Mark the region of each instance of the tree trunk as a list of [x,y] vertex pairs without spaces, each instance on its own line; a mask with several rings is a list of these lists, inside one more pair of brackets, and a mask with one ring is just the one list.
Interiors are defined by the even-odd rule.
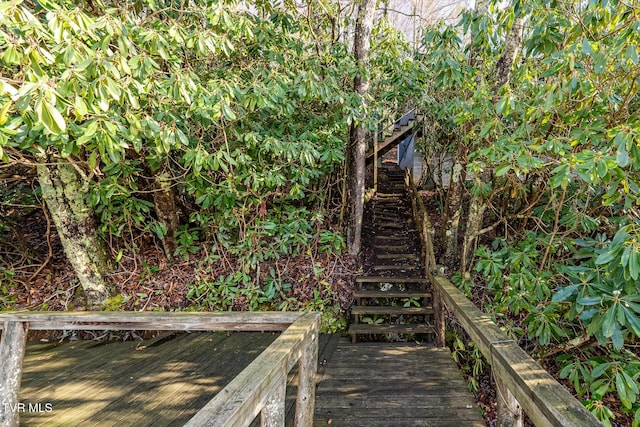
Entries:
[[[356,256],[360,252],[361,244],[361,236],[364,206],[365,180],[366,130],[362,122],[363,117],[359,122],[353,125],[350,137],[350,214],[348,240],[349,251],[352,256]],[[357,66],[360,71],[354,79],[354,91],[361,96],[362,110],[366,109],[366,97],[369,87],[369,83],[365,74],[368,66],[368,60],[370,45],[370,36],[373,24],[375,9],[375,0],[361,0],[358,6],[358,10],[354,41],[354,54]]]
[[79,174],[72,164],[62,161],[55,163],[46,154],[41,153],[38,157],[37,171],[42,194],[57,230],[66,255],[70,262],[77,276],[90,304],[99,304],[105,301],[109,295],[109,290],[104,276],[110,268],[110,264],[104,244],[98,237],[96,225],[92,210],[85,201],[85,190]]
[[510,30],[505,40],[505,47],[502,55],[496,65],[496,79],[494,83],[494,93],[498,91],[500,87],[509,82],[512,68],[523,41],[524,21],[524,17],[517,17],[514,21]]
[[165,255],[168,260],[172,262],[177,246],[176,238],[179,226],[179,221],[177,213],[177,208],[175,202],[175,196],[171,187],[170,175],[166,172],[154,174],[154,181],[155,189],[153,196],[156,213],[159,221],[163,224],[166,229],[166,233],[162,238],[162,242]]
[[458,241],[459,225],[462,214],[462,204],[465,179],[466,160],[468,148],[466,144],[459,140],[454,155],[453,164],[444,212],[444,226],[442,230],[442,240],[444,244],[444,257],[441,261],[443,265],[452,266],[458,259],[457,253],[458,249]]
[[[471,255],[473,247],[479,235],[482,225],[485,211],[490,201],[480,196],[472,199],[470,203],[467,221],[467,225],[464,237],[460,265],[463,275],[467,270],[471,261],[472,256]],[[480,182],[485,182],[489,179],[491,174],[486,171],[484,171],[479,179]]]
[[[522,17],[518,17],[514,22],[510,31],[505,40],[505,45],[503,54],[499,59],[496,65],[496,79],[493,86],[495,95],[504,84],[508,84],[512,68],[520,48],[522,44],[524,24]],[[485,211],[491,201],[482,197],[472,198],[470,203],[469,212],[461,257],[461,264],[462,272],[465,273],[469,267],[472,257],[471,252],[479,235],[481,229]],[[490,169],[486,169],[482,174],[480,181],[485,182],[490,178],[492,174]],[[496,95],[493,99],[497,99]]]

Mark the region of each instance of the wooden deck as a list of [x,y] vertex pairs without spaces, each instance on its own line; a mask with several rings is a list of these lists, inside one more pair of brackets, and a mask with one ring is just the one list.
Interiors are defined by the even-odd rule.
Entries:
[[[188,420],[277,337],[278,333],[242,333],[204,333],[174,334],[142,342],[138,341],[105,344],[88,341],[29,345],[25,356],[20,401],[26,405],[21,413],[21,425],[76,426],[165,426],[182,425]],[[319,344],[318,383],[314,426],[484,426],[472,398],[447,350],[405,343],[397,344],[371,343],[351,344],[349,340],[335,335],[322,335]],[[287,425],[293,425],[295,393],[295,379],[290,377],[290,385],[287,389]]]
[[164,339],[157,339],[144,342],[137,341],[102,344],[89,341],[70,342],[58,345],[54,344],[28,346],[25,358],[20,401],[26,404],[39,404],[40,412],[26,410],[20,414],[20,425],[78,426],[83,425],[123,426],[158,425],[183,425],[187,421],[277,337],[275,333],[215,333],[174,334]]
[[481,426],[485,425],[473,398],[448,350],[430,345],[417,345],[413,343],[351,343],[347,338],[342,338],[334,351],[326,359],[325,368],[320,373],[320,380],[317,390],[314,426],[351,427],[393,426],[397,427],[420,426]]

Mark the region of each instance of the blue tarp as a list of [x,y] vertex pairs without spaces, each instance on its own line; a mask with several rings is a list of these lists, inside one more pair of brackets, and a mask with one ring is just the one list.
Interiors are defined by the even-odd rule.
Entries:
[[401,169],[406,170],[411,170],[413,167],[413,161],[415,149],[415,133],[410,135],[398,145],[398,164]]

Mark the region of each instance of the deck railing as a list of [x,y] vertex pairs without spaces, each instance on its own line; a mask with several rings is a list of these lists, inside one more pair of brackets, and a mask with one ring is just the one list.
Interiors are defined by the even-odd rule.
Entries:
[[2,331],[0,346],[0,426],[19,426],[19,413],[18,396],[28,330],[131,330],[200,331],[283,331],[281,335],[188,422],[187,426],[249,426],[260,413],[262,426],[284,426],[286,385],[288,374],[297,363],[299,367],[295,422],[296,427],[312,426],[315,401],[315,377],[317,369],[318,339],[320,320],[320,313],[267,312],[183,313],[133,312],[14,312],[0,314],[0,327]]
[[444,346],[445,329],[444,306],[452,313],[491,366],[497,389],[497,406],[498,427],[523,426],[523,410],[536,426],[581,427],[602,425],[579,401],[497,326],[488,316],[483,313],[450,282],[446,278],[438,276],[433,249],[432,237],[433,233],[425,207],[413,183],[409,180],[408,184],[412,195],[415,216],[420,232],[424,250],[424,261],[426,272],[433,286],[435,335],[436,346]]

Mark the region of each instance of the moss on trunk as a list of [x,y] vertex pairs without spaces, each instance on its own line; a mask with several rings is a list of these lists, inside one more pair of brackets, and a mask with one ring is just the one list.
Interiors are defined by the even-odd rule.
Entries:
[[104,244],[97,235],[96,223],[91,209],[85,201],[86,188],[79,173],[71,163],[51,159],[48,155],[40,154],[38,160],[37,171],[43,197],[55,225],[66,255],[75,271],[89,303],[94,304],[101,304],[109,295],[109,290],[104,276],[110,269],[109,259]]
[[179,223],[175,201],[175,197],[171,185],[171,180],[168,173],[161,173],[154,176],[155,186],[155,190],[153,196],[156,213],[158,219],[164,226],[166,230],[166,234],[162,237],[162,242],[165,255],[169,261],[173,260],[173,255],[177,247],[177,243],[176,239]]

